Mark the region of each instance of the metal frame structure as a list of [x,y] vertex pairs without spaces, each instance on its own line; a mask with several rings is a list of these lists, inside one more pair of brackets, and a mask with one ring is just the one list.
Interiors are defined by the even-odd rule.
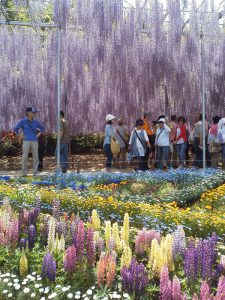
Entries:
[[[44,27],[48,28],[57,29],[57,170],[60,171],[60,117],[61,95],[61,55],[62,33],[62,29],[52,24],[48,23],[34,23],[30,22],[10,21],[5,21],[0,19],[0,25],[6,26],[33,27],[31,28],[40,27]],[[205,60],[204,41],[204,37],[205,37],[203,29],[203,25],[202,24],[200,37],[201,49],[201,90],[202,110],[202,114],[203,118],[202,122],[203,126],[202,131],[203,143],[203,168],[206,168],[206,149],[205,116],[206,111],[205,102]],[[182,30],[183,31],[189,22],[189,18],[183,25]],[[202,0],[196,11],[198,11],[203,4],[204,4],[205,0]],[[224,13],[222,12],[218,13],[218,20],[222,18]],[[165,15],[164,22],[167,16],[167,9],[163,9],[165,11]],[[218,9],[225,1],[225,0],[221,0]],[[136,9],[129,3],[129,0],[124,2],[130,4],[132,9]],[[125,10],[130,9],[129,7],[124,7]],[[184,10],[183,12],[188,13],[188,10]],[[209,14],[211,12],[205,12],[205,14]],[[7,13],[7,10],[4,10],[4,13]],[[11,12],[14,10],[8,10]]]
[[62,30],[56,26],[48,23],[40,23],[36,25],[30,22],[26,22],[12,21],[9,22],[0,20],[0,27],[1,25],[12,26],[17,26],[22,27],[20,26],[33,27],[31,28],[38,27],[43,27],[57,29],[57,169],[59,172],[60,168],[60,122],[61,92],[61,46],[62,34]]

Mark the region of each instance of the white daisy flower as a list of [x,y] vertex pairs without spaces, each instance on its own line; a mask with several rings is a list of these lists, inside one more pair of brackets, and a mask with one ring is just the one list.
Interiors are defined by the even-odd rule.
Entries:
[[65,292],[69,289],[67,287],[63,287],[62,290],[64,292]]
[[7,296],[9,297],[7,298],[12,298],[13,294],[11,293],[10,292]]
[[61,288],[61,285],[56,285],[56,288]]
[[17,276],[13,274],[12,273],[11,278],[15,278]]
[[17,278],[13,280],[15,282],[13,283],[18,283],[19,282],[19,278],[18,280]]
[[73,294],[71,293],[70,292],[67,296],[68,299],[72,299],[73,298]]
[[43,297],[39,300],[45,300],[45,297]]
[[34,293],[33,293],[31,294],[31,298],[33,298],[37,295]]
[[32,272],[32,274],[34,277],[37,273],[36,272]]
[[31,279],[32,277],[29,273],[27,276],[28,279]]
[[35,288],[39,288],[41,286],[39,284],[35,284],[34,286]]
[[10,275],[10,273],[6,273],[5,276],[5,277],[9,277]]
[[86,293],[88,295],[92,295],[92,290],[90,289],[88,289]]
[[2,281],[5,283],[7,283],[9,280],[10,279],[6,278]]
[[48,296],[48,299],[54,299],[57,295],[56,291],[55,293],[54,291],[52,294]]
[[39,291],[41,294],[44,290],[44,288],[40,288]]
[[14,286],[15,289],[18,290],[19,290],[21,286],[19,285],[21,284],[15,283]]
[[75,299],[80,299],[80,295],[76,294],[74,298]]
[[12,281],[11,283],[10,281],[8,284],[9,287],[13,285]]
[[8,290],[3,290],[2,294],[3,293],[4,294],[8,293]]
[[23,292],[26,294],[30,292],[30,289],[28,288],[24,288]]

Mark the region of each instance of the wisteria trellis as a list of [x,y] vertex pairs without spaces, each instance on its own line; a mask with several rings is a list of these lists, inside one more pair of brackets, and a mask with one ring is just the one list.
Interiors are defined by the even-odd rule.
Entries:
[[[54,0],[54,20],[57,25],[62,27],[63,32],[62,39],[62,108],[68,114],[73,132],[102,131],[106,114],[111,113],[119,117],[124,117],[128,124],[132,126],[133,121],[146,110],[151,111],[154,118],[160,113],[165,113],[165,84],[168,92],[169,106],[170,113],[182,114],[191,119],[196,111],[201,110],[200,85],[200,29],[199,14],[196,9],[196,0],[191,1],[189,20],[183,31],[183,26],[186,20],[181,5],[181,1],[167,0],[167,14],[162,8],[161,0],[152,0],[146,1],[146,6],[142,7],[137,3],[137,7],[124,10],[122,0]],[[41,29],[0,27],[0,129],[11,129],[18,119],[23,116],[25,107],[30,104],[37,106],[39,113],[38,117],[45,123],[47,131],[56,131],[57,99],[57,67],[56,63],[57,43],[56,29]],[[213,1],[205,0],[204,9],[210,8],[212,12],[207,18],[204,27],[207,34],[205,43],[206,59],[206,96],[207,114],[210,118],[214,113],[225,114],[224,102],[225,94],[225,34],[222,26],[218,24],[218,12],[212,9]]]

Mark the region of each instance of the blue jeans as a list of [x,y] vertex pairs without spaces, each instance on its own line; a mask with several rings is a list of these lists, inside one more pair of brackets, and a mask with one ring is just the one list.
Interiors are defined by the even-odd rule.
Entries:
[[[69,145],[67,144],[60,144],[60,162],[61,168],[65,170],[66,168],[67,170],[69,166],[68,163],[68,159]],[[56,152],[57,154],[57,150],[56,148]]]
[[112,163],[113,155],[111,151],[111,147],[110,144],[105,144],[104,146],[104,150],[107,158],[106,161],[106,168],[110,168],[112,167]]
[[162,169],[163,167],[163,162],[166,162],[168,168],[171,168],[170,153],[170,147],[168,146],[162,146],[164,147],[157,146],[156,161],[157,159],[158,168]]
[[177,149],[178,157],[179,161],[179,165],[180,165],[184,166],[185,158],[186,158],[186,154],[187,142],[183,142],[185,143],[178,144],[176,145]]

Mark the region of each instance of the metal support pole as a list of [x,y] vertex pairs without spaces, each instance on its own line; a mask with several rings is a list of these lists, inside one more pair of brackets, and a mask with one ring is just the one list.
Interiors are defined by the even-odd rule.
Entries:
[[59,172],[60,168],[60,115],[61,97],[61,44],[62,32],[60,28],[59,28],[57,32],[57,169]]
[[206,113],[205,102],[205,54],[204,43],[204,39],[203,26],[201,29],[200,41],[201,39],[201,89],[202,107],[202,142],[203,160],[203,167],[205,170],[206,166],[206,135],[205,128],[206,130],[205,117]]

